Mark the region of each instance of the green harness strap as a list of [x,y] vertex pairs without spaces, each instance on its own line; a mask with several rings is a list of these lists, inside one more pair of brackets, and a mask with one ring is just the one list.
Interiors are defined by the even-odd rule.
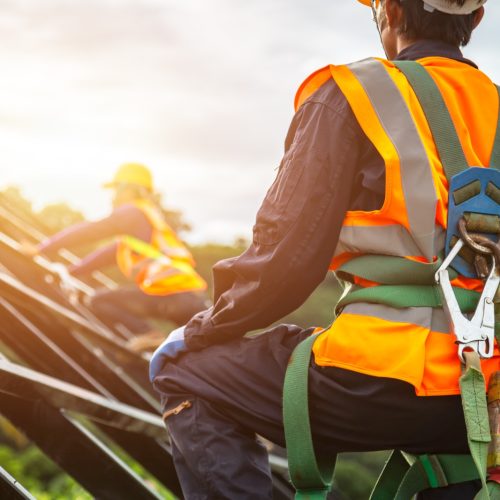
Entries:
[[[494,141],[493,151],[490,160],[490,168],[494,168],[500,171],[500,119],[499,119],[496,133]],[[500,87],[496,86],[499,97],[500,102]],[[500,105],[499,108],[500,110]]]
[[461,395],[465,418],[470,455],[425,455],[414,457],[395,450],[384,468],[369,500],[407,500],[420,491],[430,488],[437,488],[466,481],[480,479],[483,487],[476,499],[500,499],[500,485],[493,483],[487,483],[486,469],[487,463],[488,446],[491,439],[488,417],[484,378],[480,368],[479,356],[475,353],[465,353],[467,360],[467,367],[460,379]]
[[310,424],[308,398],[308,374],[313,343],[319,334],[312,335],[298,345],[291,356],[285,376],[283,402],[283,414],[286,444],[288,455],[289,470],[292,482],[296,490],[295,500],[325,500],[331,488],[336,457],[331,457],[318,463],[314,449]]
[[[462,399],[471,455],[424,455],[415,457],[398,451],[393,452],[382,473],[369,500],[407,500],[420,491],[430,488],[437,488],[470,480],[481,479],[483,486],[480,499],[500,499],[499,485],[486,485],[486,461],[490,438],[484,377],[473,361],[460,379]],[[296,491],[295,500],[325,500],[332,486],[336,457],[322,457],[318,460],[315,454],[310,423],[308,397],[308,374],[313,343],[320,333],[310,337],[298,345],[291,356],[284,383],[283,413],[290,476]]]
[[[438,286],[408,285],[382,285],[374,287],[363,288],[352,286],[350,292],[341,298],[336,307],[337,311],[349,304],[364,302],[381,304],[400,309],[411,307],[427,307],[438,308],[442,307],[442,297]],[[463,312],[466,313],[475,311],[480,297],[480,293],[475,291],[454,287],[455,294]]]
[[413,89],[421,105],[429,125],[440,156],[441,161],[448,181],[457,174],[469,168],[462,146],[451,117],[440,91],[432,77],[423,66],[414,61],[395,61],[395,65],[406,77]]
[[[336,307],[336,314],[338,315],[343,307],[349,304],[358,303],[370,303],[381,304],[399,309],[411,307],[427,307],[438,308],[442,307],[442,296],[437,285],[431,286],[403,285],[384,285],[367,288],[358,287],[353,285],[347,293],[341,298]],[[480,296],[480,293],[476,291],[453,287],[458,302],[463,313],[472,313],[476,310]],[[500,295],[498,291],[495,300],[497,312],[495,316],[495,334],[498,344],[500,345]]]
[[[432,77],[422,65],[414,61],[395,61],[394,65],[404,74],[412,87],[420,103],[429,125],[440,156],[441,161],[448,181],[455,175],[469,168],[465,155],[451,117],[440,91]],[[494,141],[492,154],[490,160],[490,168],[500,169],[500,120],[498,120],[496,133]],[[500,99],[500,87],[496,86],[498,94]]]
[[[464,356],[466,360],[466,367],[465,371],[460,378],[460,386],[462,403],[467,431],[467,436],[469,448],[471,455],[482,483],[481,498],[490,499],[487,483],[487,463],[488,449],[491,438],[487,406],[486,387],[485,380],[481,368],[479,355],[475,352],[464,352]],[[500,489],[500,485],[496,484],[497,490]]]
[[[435,285],[435,274],[443,263],[441,258],[430,264],[411,260],[401,257],[385,255],[363,255],[354,258],[341,265],[336,271],[337,276],[341,279],[345,278],[346,281],[351,281],[353,275],[367,280],[385,285]],[[453,270],[450,270],[450,279],[455,279],[457,275]]]
[[405,453],[396,449],[390,456],[370,496],[370,500],[407,500],[417,493],[426,489],[444,487],[466,481],[480,479],[470,455],[424,455],[416,456]]

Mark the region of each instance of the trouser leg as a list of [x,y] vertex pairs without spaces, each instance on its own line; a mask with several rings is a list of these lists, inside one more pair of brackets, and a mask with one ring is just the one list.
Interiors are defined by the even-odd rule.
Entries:
[[[211,481],[212,490],[224,495],[237,480],[225,475],[210,475],[203,466],[203,460],[213,459],[214,450],[232,457],[239,467],[256,467],[251,453],[246,453],[248,437],[255,432],[280,446],[284,444],[281,400],[284,376],[290,355],[297,344],[311,333],[296,327],[281,325],[255,339],[244,339],[182,355],[174,363],[167,363],[155,381],[155,387],[161,392],[165,410],[172,409],[186,394],[204,402],[203,408],[211,408],[211,424],[206,430],[207,438],[194,454],[191,449],[196,441],[196,428],[180,418],[187,410],[174,417],[179,424],[170,425],[178,448],[191,470],[203,474],[203,482]],[[309,372],[310,412],[315,447],[323,455],[352,451],[371,451],[396,448],[415,453],[467,453],[467,446],[464,420],[459,396],[433,397],[417,397],[412,385],[396,380],[373,377],[334,367],[319,367],[313,364]],[[232,431],[228,434],[218,434],[220,421]],[[439,494],[448,494],[443,489]]]
[[255,500],[272,498],[272,485],[266,449],[256,438],[255,433],[246,429],[207,402],[195,397],[190,397],[191,406],[178,413],[167,418],[166,422],[173,444],[173,458],[185,498],[189,500],[219,500],[228,499]]
[[143,304],[145,294],[137,287],[133,285],[128,285],[113,290],[105,289],[100,289],[91,299],[91,307],[94,312],[106,322],[112,326],[115,324],[122,324],[134,333],[138,334],[142,334],[151,330],[151,326],[144,318],[147,314]]
[[[187,500],[228,498],[235,499],[268,499],[272,497],[272,485],[266,451],[256,440],[255,430],[266,430],[265,436],[271,440],[283,442],[282,435],[280,394],[283,381],[281,375],[293,348],[304,335],[300,336],[301,329],[294,328],[299,335],[295,340],[288,327],[278,327],[277,331],[282,333],[272,337],[231,343],[231,347],[221,345],[205,351],[183,355],[174,363],[168,363],[154,384],[161,394],[164,411],[172,410],[185,400],[193,401],[193,406],[167,418],[167,426],[175,443],[176,467]],[[242,376],[245,366],[256,365],[259,359],[265,366],[247,378]],[[246,345],[254,346],[247,351]]]

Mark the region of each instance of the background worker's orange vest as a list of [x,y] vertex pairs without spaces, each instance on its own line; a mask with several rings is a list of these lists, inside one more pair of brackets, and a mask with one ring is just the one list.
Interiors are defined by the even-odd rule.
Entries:
[[116,258],[118,266],[125,276],[135,280],[136,284],[147,294],[154,295],[167,295],[185,292],[205,290],[208,286],[203,279],[194,269],[194,260],[191,254],[166,222],[157,207],[151,202],[147,200],[139,200],[132,203],[142,211],[152,225],[152,235],[149,243],[125,235],[119,239]]
[[[296,100],[297,107],[332,77],[346,98],[361,128],[377,150],[385,163],[386,179],[385,201],[380,210],[347,212],[331,267],[334,271],[350,260],[365,254],[388,255],[430,263],[444,250],[444,237],[447,221],[448,185],[427,120],[414,92],[403,74],[391,62],[380,59],[369,59],[347,66],[330,66],[318,71],[306,80],[299,90]],[[413,384],[418,395],[451,395],[460,393],[458,382],[461,368],[454,337],[450,332],[442,309],[419,307],[399,309],[380,304],[356,303],[347,305],[332,325],[316,340],[313,351],[317,365],[339,367],[375,376],[395,378]],[[497,89],[485,74],[467,64],[441,57],[428,57],[417,61],[426,68],[440,89],[460,139],[469,166],[485,167],[489,164],[499,115],[499,101]],[[498,345],[494,357],[482,363],[487,382],[492,371],[500,369]],[[481,289],[481,281],[460,277],[452,284],[466,289]],[[365,287],[377,285],[351,275],[350,281]]]

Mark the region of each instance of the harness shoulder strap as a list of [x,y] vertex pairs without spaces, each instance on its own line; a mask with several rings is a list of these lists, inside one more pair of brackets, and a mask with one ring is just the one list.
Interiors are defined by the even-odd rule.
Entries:
[[[500,103],[499,105],[499,118],[494,142],[493,151],[490,160],[490,167],[500,171]],[[499,104],[500,102],[500,88],[497,84],[496,88],[499,95]]]
[[396,61],[395,65],[407,78],[415,93],[421,105],[429,125],[440,156],[447,179],[450,181],[453,176],[469,168],[464,152],[450,114],[439,89],[432,77],[422,65],[414,61]]
[[[439,89],[432,77],[422,65],[414,61],[394,61],[395,66],[404,74],[418,98],[428,122],[442,162],[446,177],[450,181],[453,176],[469,168],[460,140],[450,114]],[[499,116],[490,164],[490,168],[500,169],[500,105],[499,107]],[[500,87],[496,86],[498,94],[500,99]]]

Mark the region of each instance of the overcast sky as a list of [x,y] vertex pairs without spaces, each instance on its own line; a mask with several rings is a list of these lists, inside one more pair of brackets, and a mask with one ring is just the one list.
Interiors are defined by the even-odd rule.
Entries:
[[[302,80],[313,71],[329,63],[340,64],[370,56],[382,56],[370,11],[353,0],[106,0],[0,0],[0,148],[2,163],[1,188],[14,183],[38,206],[63,201],[96,219],[109,211],[109,193],[99,188],[123,161],[141,161],[152,168],[158,190],[164,193],[167,206],[180,209],[195,228],[188,241],[231,241],[237,236],[249,236],[257,209],[275,174],[283,149],[283,141],[293,113],[293,97]],[[500,82],[497,30],[500,25],[500,1],[489,0],[485,20],[465,53],[493,78]]]

